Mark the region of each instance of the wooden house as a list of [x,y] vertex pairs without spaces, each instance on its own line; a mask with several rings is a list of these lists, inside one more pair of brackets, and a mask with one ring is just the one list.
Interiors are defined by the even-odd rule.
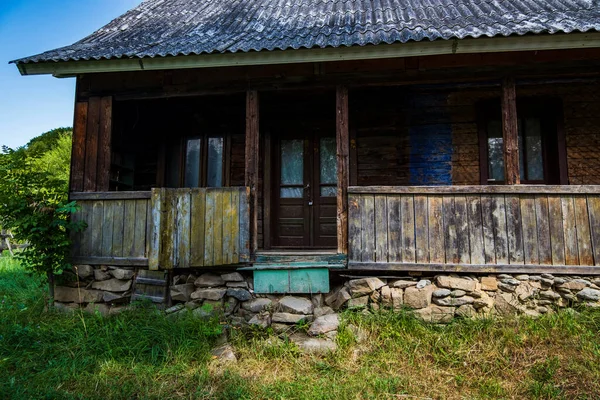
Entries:
[[367,1],[315,0],[280,1],[270,0],[148,0],[73,45],[14,61],[22,75],[51,74],[59,78],[76,77],[75,110],[70,195],[82,207],[75,217],[87,221],[88,228],[74,238],[73,259],[78,264],[128,266],[158,271],[191,268],[218,271],[238,269],[255,271],[255,291],[285,292],[328,291],[331,271],[428,272],[599,274],[600,266],[600,6],[593,0],[502,1],[446,0]]

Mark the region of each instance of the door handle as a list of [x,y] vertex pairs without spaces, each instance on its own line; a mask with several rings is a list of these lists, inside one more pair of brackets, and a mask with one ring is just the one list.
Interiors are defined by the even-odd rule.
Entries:
[[313,204],[313,201],[309,201],[308,204],[310,206],[314,205]]

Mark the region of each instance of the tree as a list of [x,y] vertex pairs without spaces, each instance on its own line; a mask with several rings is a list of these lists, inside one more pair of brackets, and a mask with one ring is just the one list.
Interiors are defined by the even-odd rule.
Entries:
[[27,146],[15,150],[3,146],[0,156],[0,225],[6,229],[10,229],[17,241],[29,244],[18,256],[27,269],[35,273],[47,274],[50,296],[53,300],[54,275],[62,273],[64,269],[69,268],[70,233],[80,231],[84,227],[82,222],[73,223],[69,217],[77,210],[75,202],[68,202],[68,168],[70,156],[66,157],[63,153],[67,142],[71,142],[68,130],[60,132],[53,130],[31,141]]

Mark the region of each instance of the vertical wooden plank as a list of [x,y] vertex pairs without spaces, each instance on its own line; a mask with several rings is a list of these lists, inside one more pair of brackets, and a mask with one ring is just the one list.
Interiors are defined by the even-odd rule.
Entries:
[[536,195],[535,198],[536,220],[537,226],[539,263],[548,265],[552,264],[552,252],[550,238],[550,231],[548,209],[548,199],[546,195]]
[[146,242],[146,231],[147,201],[143,199],[135,200],[135,220],[131,222],[134,223],[134,236],[133,251],[134,257],[143,257],[145,252]]
[[135,249],[134,245],[135,241],[135,200],[124,200],[124,219],[123,242],[123,257],[135,257]]
[[111,149],[112,127],[112,97],[108,96],[100,98],[99,113],[98,149],[97,180],[97,191],[109,191],[109,181],[111,162]]
[[588,195],[587,198],[589,219],[590,223],[591,231],[591,237],[594,261],[594,265],[600,265],[600,196],[596,194],[592,195]]
[[240,248],[239,250],[240,239],[239,218],[241,210],[240,209],[240,193],[239,188],[234,188],[231,192],[231,198],[230,202],[231,206],[231,245],[230,264],[236,264],[240,262]]
[[337,165],[337,227],[338,253],[343,254],[348,254],[348,213],[347,206],[348,196],[347,191],[349,184],[349,125],[348,120],[349,116],[348,107],[348,89],[344,86],[338,86],[336,89],[336,123]]
[[[72,242],[71,247],[71,257],[81,256],[81,248],[82,232],[71,232],[70,237]],[[81,208],[71,215],[71,222],[76,223],[80,222],[82,219],[82,212]]]
[[188,188],[176,190],[177,218],[177,230],[174,232],[177,237],[178,248],[177,249],[178,254],[176,267],[181,268],[190,268],[190,242],[191,230],[190,226],[191,222],[190,217],[191,200],[190,189]]
[[360,202],[359,207],[361,210],[361,241],[362,245],[361,258],[361,262],[374,262],[376,258],[375,255],[375,226],[374,203],[374,196],[363,194],[360,197]]
[[223,192],[222,197],[223,221],[222,258],[222,263],[225,265],[231,264],[232,254],[232,214],[231,191],[227,189],[222,189]]
[[191,198],[190,219],[190,265],[193,267],[200,267],[204,265],[204,251],[205,245],[204,241],[205,235],[205,205],[206,189],[200,188],[193,188],[190,194]]
[[348,222],[349,220],[349,252],[348,256],[350,261],[355,262],[361,262],[361,233],[362,229],[361,218],[361,214],[362,210],[359,205],[361,195],[357,194],[349,194],[349,210],[348,208],[349,215]]
[[509,264],[524,264],[524,254],[523,235],[522,222],[520,208],[520,198],[518,194],[505,194],[506,214],[506,219],[508,239]]
[[88,107],[88,102],[76,102],[75,106],[72,144],[71,163],[70,186],[70,192],[79,192],[83,191],[84,185],[85,152],[87,129]]
[[445,254],[445,242],[443,210],[443,196],[431,195],[428,198],[428,213],[429,257],[431,263],[446,263]]
[[112,257],[123,257],[123,246],[124,224],[126,223],[124,215],[124,200],[115,200],[113,206],[113,221],[112,244]]
[[240,262],[248,262],[250,259],[250,243],[249,220],[250,210],[248,201],[250,190],[249,188],[240,188],[240,201],[239,224],[240,233],[239,234],[240,239],[239,246]]
[[492,215],[494,230],[494,239],[496,254],[496,262],[499,264],[508,264],[508,237],[506,225],[506,212],[504,195],[491,195]]
[[400,203],[401,207],[402,229],[402,260],[406,263],[416,263],[415,237],[415,223],[414,200],[413,196],[409,194],[401,195]]
[[89,97],[88,114],[86,133],[86,142],[84,178],[84,191],[96,191],[97,185],[97,170],[98,148],[99,118],[100,119],[100,97]]
[[455,198],[455,213],[456,233],[458,248],[458,255],[459,263],[464,264],[470,263],[469,234],[468,217],[467,212],[466,197],[462,195],[457,195]]
[[558,195],[549,195],[547,199],[548,203],[549,224],[552,261],[552,265],[565,265],[565,251],[564,234],[562,212],[562,206],[561,197]]
[[[257,90],[248,90],[246,94],[246,132],[245,143],[246,147],[245,152],[246,159],[245,172],[245,186],[250,188],[249,202],[250,206],[250,253],[254,254],[258,246],[258,198],[257,194],[258,186],[259,156],[259,99]],[[212,264],[212,254],[210,258]],[[211,201],[215,200],[211,198]]]
[[213,232],[214,232],[213,241],[213,253],[214,265],[223,265],[223,222],[224,218],[223,211],[223,191],[220,189],[215,189],[215,214]]
[[587,199],[585,196],[578,195],[574,196],[576,224],[577,228],[577,239],[580,265],[594,265],[591,239],[590,222],[588,214]]
[[509,185],[520,184],[518,137],[518,126],[516,100],[516,94],[515,81],[514,77],[510,76],[505,78],[502,83],[502,92],[501,101],[502,115],[503,137],[505,165],[505,182]]
[[387,245],[388,247],[388,262],[402,262],[402,230],[400,196],[391,194],[393,195],[387,195],[386,202],[388,217],[388,235],[387,233],[388,241]]
[[466,195],[467,218],[469,227],[469,240],[470,262],[474,264],[486,264],[485,254],[483,232],[483,225],[481,205],[481,199],[479,195]]
[[387,224],[388,220],[388,216],[386,202],[386,197],[384,194],[374,195],[375,228],[375,262],[388,262],[388,228]]
[[264,145],[263,178],[263,245],[265,250],[271,249],[271,245],[272,205],[271,201],[272,199],[272,189],[271,178],[273,173],[272,168],[272,146],[270,133],[267,131],[265,134]]
[[147,209],[146,218],[146,238],[145,243],[146,241],[145,248],[144,257],[148,258],[150,253],[150,247],[152,244],[152,212],[151,201],[148,199],[146,199],[146,211]]
[[151,192],[150,209],[151,207],[151,219],[150,223],[151,227],[151,234],[149,238],[150,243],[148,257],[149,270],[159,270],[160,254],[160,239],[161,235],[160,233],[162,228],[161,224],[162,220],[164,194],[165,190],[164,188],[161,189],[153,188]]
[[213,190],[206,190],[205,218],[204,261],[204,266],[211,266],[215,265],[214,260],[214,248],[215,226],[217,222],[215,217],[216,211],[216,192]]
[[162,210],[160,235],[159,264],[161,269],[173,269],[178,263],[178,259],[179,255],[178,250],[179,245],[177,231],[178,228],[177,213],[176,189],[165,189],[162,194],[163,200],[161,206]]
[[520,201],[521,215],[524,250],[524,260],[525,264],[538,264],[539,262],[537,225],[535,201],[535,197],[532,195],[520,195]]
[[485,260],[486,264],[496,264],[495,238],[494,235],[494,225],[492,213],[493,209],[492,204],[492,199],[490,195],[481,195],[481,202],[482,222],[483,230],[483,237]]
[[99,256],[106,257],[111,257],[113,248],[113,227],[115,219],[114,216],[114,210],[115,202],[110,200],[104,201],[104,206],[102,224],[102,250]]
[[93,230],[91,231],[92,235],[91,248],[91,256],[96,257],[100,256],[102,253],[102,237],[103,207],[104,209],[103,201],[94,201],[93,206],[93,211],[92,222]]
[[450,195],[446,196],[443,196],[443,213],[444,229],[445,251],[446,262],[455,264],[459,262],[458,249],[458,243],[456,233],[455,210],[455,201],[454,196]]
[[561,199],[562,215],[563,235],[565,247],[565,265],[579,265],[579,259],[577,243],[577,232],[576,225],[575,208],[573,196],[563,195]]
[[83,220],[87,226],[81,234],[81,241],[80,254],[83,256],[88,256],[92,255],[92,243],[93,221],[93,203],[89,201],[82,201],[79,203],[81,207],[80,213],[82,222]]
[[415,235],[416,263],[429,263],[429,248],[428,225],[428,214],[427,195],[415,195],[414,198],[415,226]]

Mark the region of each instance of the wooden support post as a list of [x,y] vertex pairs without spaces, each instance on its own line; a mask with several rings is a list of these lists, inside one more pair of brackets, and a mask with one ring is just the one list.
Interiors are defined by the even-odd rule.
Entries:
[[337,155],[337,231],[338,253],[343,254],[348,254],[348,197],[349,175],[349,126],[348,122],[349,118],[348,105],[348,89],[344,86],[338,86],[336,89],[336,133]]
[[70,187],[70,192],[79,192],[83,191],[84,185],[85,152],[87,129],[88,107],[88,102],[75,102],[74,120],[72,145],[71,162]]
[[518,125],[517,116],[516,97],[515,80],[513,76],[504,78],[502,85],[502,116],[503,138],[504,148],[505,182],[508,185],[520,184],[519,154],[518,139]]
[[245,186],[250,187],[250,252],[251,256],[255,253],[258,247],[258,198],[257,194],[259,162],[259,102],[257,90],[248,90],[246,97],[246,125],[245,148],[245,157],[246,161],[245,168]]

